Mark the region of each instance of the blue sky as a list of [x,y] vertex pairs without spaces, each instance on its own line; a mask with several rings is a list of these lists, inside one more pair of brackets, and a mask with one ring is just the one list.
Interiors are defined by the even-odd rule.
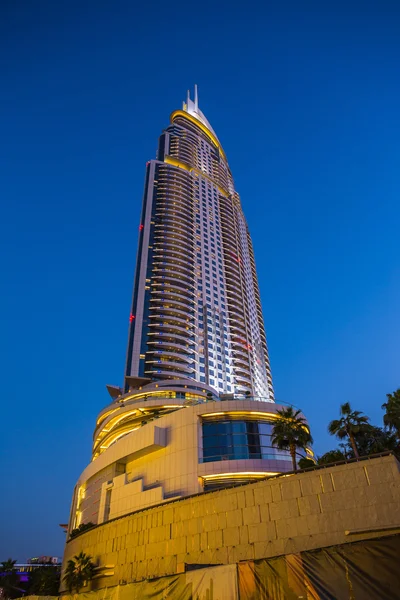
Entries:
[[98,1],[2,0],[0,11],[1,102],[0,173],[2,269],[1,313],[3,398],[1,448],[3,492],[0,496],[0,561],[10,556],[21,561],[36,554],[62,555],[64,536],[57,524],[67,522],[73,485],[90,458],[91,437],[96,415],[109,400],[105,385],[122,383],[145,162],[156,155],[157,138],[193,83],[199,84],[200,105],[224,145],[253,237],[277,401],[292,402],[302,408],[311,422],[317,454],[337,445],[325,428],[345,400],[380,424],[385,394],[400,387],[399,362],[400,317],[399,202],[400,76],[399,8],[397,2],[219,2],[176,4],[156,2],[139,5],[128,0]]

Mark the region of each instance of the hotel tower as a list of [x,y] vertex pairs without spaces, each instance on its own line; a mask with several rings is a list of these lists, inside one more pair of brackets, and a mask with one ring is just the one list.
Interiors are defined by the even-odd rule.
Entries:
[[193,102],[188,94],[182,109],[171,114],[171,124],[160,136],[156,160],[147,163],[137,262],[133,296],[126,369],[125,391],[133,378],[142,377],[157,381],[188,379],[188,384],[197,383],[209,385],[215,394],[249,394],[265,401],[273,401],[273,391],[252,242],[224,150],[211,126],[198,106],[197,88]]
[[212,489],[249,481],[292,470],[290,455],[271,446],[271,431],[279,405],[275,404],[252,242],[224,150],[215,132],[199,107],[196,88],[193,101],[188,93],[182,109],[172,112],[170,123],[159,138],[157,157],[147,163],[141,216],[139,224],[139,240],[131,310],[124,382],[122,386],[107,386],[112,402],[99,413],[94,432],[92,461],[83,472],[75,488],[69,524],[70,532],[82,523],[99,524],[148,507]]

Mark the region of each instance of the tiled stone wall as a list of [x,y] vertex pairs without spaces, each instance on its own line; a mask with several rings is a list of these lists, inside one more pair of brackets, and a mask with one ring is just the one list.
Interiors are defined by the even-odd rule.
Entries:
[[97,587],[117,585],[121,580],[129,582],[181,572],[185,563],[208,564],[224,564],[297,552],[379,536],[400,531],[400,481],[399,464],[393,455],[377,458],[260,482],[199,495],[141,511],[101,525],[67,543],[64,562],[82,550],[91,555],[104,568],[103,575],[96,580]]

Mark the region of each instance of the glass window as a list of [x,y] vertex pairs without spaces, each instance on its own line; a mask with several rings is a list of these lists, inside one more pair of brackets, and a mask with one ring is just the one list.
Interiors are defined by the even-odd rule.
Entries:
[[[205,462],[225,460],[253,458],[260,459],[262,458],[280,460],[290,460],[288,452],[278,450],[272,446],[270,437],[273,424],[259,421],[233,420],[231,421],[226,421],[207,423],[203,422],[203,459]],[[230,385],[226,389],[231,390]]]
[[272,424],[268,423],[259,423],[259,433],[262,434],[270,435],[272,431]]

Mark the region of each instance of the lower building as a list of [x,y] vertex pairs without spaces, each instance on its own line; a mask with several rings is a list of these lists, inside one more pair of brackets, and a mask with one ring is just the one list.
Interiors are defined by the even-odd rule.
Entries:
[[213,389],[182,380],[147,383],[139,380],[128,393],[119,396],[99,414],[94,434],[93,459],[81,475],[75,488],[68,529],[70,533],[81,525],[91,523],[97,525],[153,505],[164,503],[232,484],[240,484],[291,471],[292,463],[289,453],[273,447],[270,434],[281,405],[244,396],[238,398],[233,395],[218,396]]
[[[13,568],[14,571],[18,577],[19,583],[24,584],[28,582],[35,571],[42,568],[56,569],[60,569],[61,565],[61,559],[57,557],[45,556],[28,559],[26,563],[16,563]],[[0,589],[1,587],[1,578],[7,574],[6,572],[0,570]],[[22,589],[20,590],[15,590],[26,593],[26,590]]]
[[43,555],[38,557],[34,557],[27,559],[27,564],[32,565],[37,565],[41,566],[46,565],[57,565],[61,564],[59,557],[50,556],[46,555]]

